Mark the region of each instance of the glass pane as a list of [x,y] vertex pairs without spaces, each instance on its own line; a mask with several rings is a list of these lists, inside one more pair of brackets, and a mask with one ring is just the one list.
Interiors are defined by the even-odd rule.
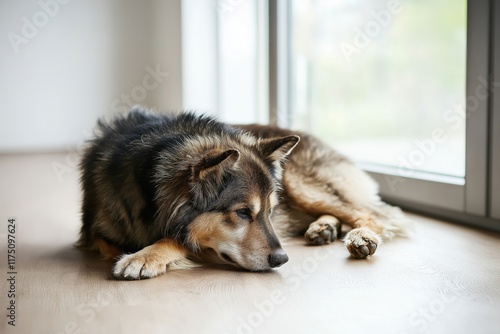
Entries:
[[291,21],[292,43],[291,53],[292,69],[293,127],[310,131],[357,161],[393,166],[404,176],[411,176],[413,170],[463,177],[465,173],[465,116],[466,50],[466,0],[435,0],[405,1],[359,0],[314,1],[293,0]]

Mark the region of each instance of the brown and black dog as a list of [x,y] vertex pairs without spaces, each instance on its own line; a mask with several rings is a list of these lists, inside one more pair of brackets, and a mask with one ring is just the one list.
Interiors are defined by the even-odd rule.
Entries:
[[310,135],[272,127],[254,125],[230,126],[208,117],[190,113],[158,114],[136,108],[126,115],[109,122],[99,121],[95,137],[86,149],[81,163],[83,196],[81,237],[77,245],[100,251],[105,257],[117,259],[112,273],[117,278],[136,279],[153,277],[175,268],[186,268],[202,263],[224,263],[254,271],[267,270],[284,264],[289,259],[281,246],[278,236],[305,233],[307,243],[318,245],[330,243],[337,238],[342,222],[354,227],[343,239],[352,257],[363,258],[373,254],[382,240],[404,233],[405,219],[401,211],[382,202],[377,194],[376,184],[350,161]]

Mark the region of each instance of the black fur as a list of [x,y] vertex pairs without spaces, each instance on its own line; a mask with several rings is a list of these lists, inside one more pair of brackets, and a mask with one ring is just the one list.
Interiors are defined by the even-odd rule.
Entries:
[[[101,238],[127,252],[134,252],[164,237],[172,237],[188,248],[187,236],[189,223],[202,212],[227,210],[237,197],[251,184],[258,182],[266,192],[272,191],[279,181],[276,164],[268,155],[281,148],[286,149],[288,140],[268,143],[261,141],[245,132],[221,123],[210,117],[196,115],[192,113],[168,114],[153,114],[136,108],[126,116],[118,118],[111,122],[99,121],[95,139],[91,140],[81,162],[81,182],[83,190],[81,246],[91,246],[95,238]],[[245,168],[233,168],[237,161],[244,161]]]

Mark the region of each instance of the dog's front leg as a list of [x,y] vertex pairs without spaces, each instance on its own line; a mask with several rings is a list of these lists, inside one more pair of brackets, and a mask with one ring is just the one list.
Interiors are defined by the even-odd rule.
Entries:
[[186,268],[194,266],[192,262],[186,259],[188,253],[186,249],[173,240],[168,238],[164,238],[147,247],[135,253],[122,255],[120,259],[115,264],[113,270],[113,275],[119,279],[136,279],[151,278],[164,273],[169,270],[175,269]]

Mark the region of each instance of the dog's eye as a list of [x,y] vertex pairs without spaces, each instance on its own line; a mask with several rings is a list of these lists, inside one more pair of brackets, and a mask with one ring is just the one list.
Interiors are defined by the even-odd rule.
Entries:
[[252,214],[250,209],[248,208],[241,208],[243,209],[236,210],[237,215],[242,219],[247,220],[252,220]]

